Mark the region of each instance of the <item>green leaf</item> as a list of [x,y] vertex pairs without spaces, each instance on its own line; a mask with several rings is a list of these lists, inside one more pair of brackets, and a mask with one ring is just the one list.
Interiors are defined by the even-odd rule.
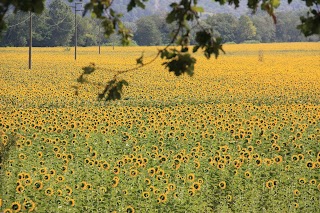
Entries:
[[316,34],[320,35],[320,15],[316,13],[318,12],[313,10],[310,12],[314,15],[313,16],[309,16],[309,13],[307,17],[302,16],[300,17],[301,23],[301,24],[297,26],[297,30],[298,29],[306,36],[310,36]]
[[118,81],[114,79],[110,81],[109,81],[105,88],[105,89],[102,93],[98,95],[98,100],[100,100],[105,99],[106,101],[115,100],[121,99],[121,97],[123,86],[128,86],[128,82],[124,80]]
[[167,62],[164,62],[163,65],[165,65],[168,69],[169,67],[169,72],[175,72],[173,73],[177,76],[183,75],[182,74],[186,73],[190,76],[193,76],[194,72],[194,64],[196,63],[196,59],[193,57],[188,53],[178,53],[177,56]]
[[197,12],[204,12],[204,11],[203,7],[200,7],[195,6],[191,7],[192,11]]
[[95,64],[93,63],[92,62],[89,66],[85,67],[82,68],[83,72],[84,70],[83,74],[90,74],[94,72],[95,70]]

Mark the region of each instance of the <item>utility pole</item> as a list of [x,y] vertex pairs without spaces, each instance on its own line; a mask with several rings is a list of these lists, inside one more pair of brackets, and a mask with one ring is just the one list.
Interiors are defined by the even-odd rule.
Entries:
[[77,5],[81,4],[81,5],[83,4],[79,2],[75,2],[75,5],[72,7],[76,10],[74,11],[75,13],[75,51],[74,56],[76,61],[77,57],[77,12],[80,11],[84,11],[82,10],[77,10]]
[[30,38],[29,43],[29,69],[33,68],[32,67],[32,13],[30,10],[30,14],[29,29],[29,40]]

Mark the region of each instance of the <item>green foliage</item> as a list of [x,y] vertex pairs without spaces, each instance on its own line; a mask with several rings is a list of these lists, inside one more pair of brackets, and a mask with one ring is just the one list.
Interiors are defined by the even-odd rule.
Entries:
[[237,42],[242,42],[246,40],[251,40],[255,38],[256,34],[256,28],[251,20],[248,16],[243,15],[243,16],[240,17],[237,31],[238,33]]
[[53,0],[49,6],[49,10],[48,12],[49,18],[46,24],[50,26],[48,30],[50,34],[50,39],[46,41],[47,46],[65,46],[69,45],[70,42],[74,33],[74,14],[73,14],[71,9],[64,1],[60,0]]
[[112,100],[117,100],[121,99],[121,97],[123,86],[128,86],[128,82],[124,80],[117,81],[119,80],[115,79],[112,79],[114,80],[109,81],[106,86],[103,92],[98,95],[98,99],[101,100],[109,101]]
[[[316,34],[320,35],[320,12],[314,9],[310,11],[312,12],[308,12],[307,17],[301,16],[300,19],[302,24],[298,25],[297,29],[301,30],[302,33],[306,36],[310,36]],[[310,13],[314,15],[310,17]]]
[[224,51],[222,48],[222,39],[220,38],[214,39],[212,35],[212,32],[207,31],[209,30],[204,30],[202,31],[197,32],[196,37],[196,39],[197,45],[194,46],[193,51],[194,52],[198,52],[196,51],[200,48],[204,49],[204,53],[205,57],[209,59],[211,56],[211,54],[214,54],[216,58],[218,57],[220,49],[223,53]]
[[180,52],[175,49],[174,49],[170,51],[166,50],[161,51],[161,58],[167,59],[168,61],[163,63],[163,65],[169,69],[169,72],[175,72],[173,73],[177,76],[183,75],[182,74],[186,73],[190,76],[193,76],[194,72],[194,66],[197,60],[188,53]]
[[153,46],[154,45],[160,45],[162,42],[161,33],[157,27],[156,23],[151,19],[149,17],[145,17],[140,19],[137,21],[137,31],[135,32],[134,39],[138,44],[142,46],[149,45]]
[[218,37],[222,37],[224,42],[230,42],[235,41],[237,36],[236,31],[237,26],[238,24],[238,20],[235,16],[228,14],[215,14],[215,15],[208,17],[205,21],[206,25],[207,23],[213,31],[214,35]]
[[142,2],[146,2],[149,0],[141,0],[143,1],[137,0],[130,0],[129,5],[128,3],[127,10],[128,12],[132,10],[132,9],[136,7],[141,7],[139,8],[145,9],[145,4]]
[[81,69],[85,72],[82,73],[86,74],[90,74],[94,72],[95,70],[95,64],[93,63],[92,62],[89,66],[85,67],[84,67]]

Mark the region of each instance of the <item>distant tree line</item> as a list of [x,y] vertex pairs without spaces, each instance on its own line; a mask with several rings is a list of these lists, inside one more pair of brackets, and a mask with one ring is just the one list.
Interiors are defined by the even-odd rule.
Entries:
[[[277,24],[273,23],[271,18],[268,14],[260,13],[253,15],[244,15],[237,17],[231,14],[218,14],[205,17],[201,19],[201,26],[208,29],[211,29],[216,37],[221,37],[225,43],[230,42],[230,43],[257,42],[265,43],[270,42],[288,42],[311,41],[319,41],[319,36],[317,35],[309,37],[305,37],[296,27],[300,22],[300,12],[282,12],[277,14]],[[136,23],[137,29],[134,34],[134,39],[138,45],[164,45],[168,43],[169,34],[173,26],[167,25],[165,21],[165,16],[157,15],[140,18]],[[191,44],[194,44],[195,35],[191,35]]]
[[[258,13],[254,15],[244,15],[237,17],[231,14],[217,14],[201,18],[201,26],[212,30],[216,37],[222,37],[224,42],[238,43],[247,42],[286,42],[309,41],[319,41],[319,36],[304,37],[296,27],[300,23],[299,16],[299,12],[281,12],[277,14],[277,25],[272,22],[271,17],[264,13]],[[74,35],[74,25],[75,21],[74,14],[71,7],[62,0],[54,0],[42,14],[33,16],[33,46],[73,46],[75,38]],[[170,43],[170,33],[174,26],[168,25],[165,19],[165,14],[159,14],[143,17],[134,22],[125,22],[126,27],[130,29],[134,35],[134,42],[139,45],[164,45]],[[103,32],[99,30],[99,20],[88,17],[83,17],[79,13],[77,17],[78,41],[78,46],[89,46],[101,44],[104,45],[119,45],[119,40],[118,35],[114,34],[108,38],[103,37]],[[8,28],[2,33],[0,41],[0,46],[24,46],[28,45],[29,13],[18,12],[17,14],[11,14],[6,17]],[[194,44],[195,35],[191,35],[191,44]]]

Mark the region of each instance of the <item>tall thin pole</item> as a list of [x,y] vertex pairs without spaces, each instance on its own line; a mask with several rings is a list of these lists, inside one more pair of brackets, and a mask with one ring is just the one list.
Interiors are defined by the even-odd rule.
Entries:
[[74,7],[75,11],[74,10],[75,14],[75,51],[74,55],[75,57],[75,61],[77,58],[77,12],[80,11],[84,11],[82,10],[77,10],[77,5],[79,4],[83,4],[80,2],[75,2],[75,5],[70,7]]
[[32,14],[30,10],[30,14],[29,29],[29,40],[30,38],[29,43],[29,69],[33,68],[32,67]]
[[75,61],[77,58],[77,4],[75,1]]

